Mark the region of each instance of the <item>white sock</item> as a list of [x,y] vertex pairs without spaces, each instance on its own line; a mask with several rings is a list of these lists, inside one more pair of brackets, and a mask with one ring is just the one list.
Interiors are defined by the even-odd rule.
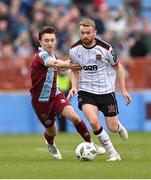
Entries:
[[104,147],[109,154],[117,154],[117,152],[114,147],[106,131],[103,129],[101,133],[97,135],[96,135],[101,143],[102,143]]
[[123,129],[124,128],[120,121],[118,121],[119,129],[118,127],[118,132],[120,132],[122,128]]

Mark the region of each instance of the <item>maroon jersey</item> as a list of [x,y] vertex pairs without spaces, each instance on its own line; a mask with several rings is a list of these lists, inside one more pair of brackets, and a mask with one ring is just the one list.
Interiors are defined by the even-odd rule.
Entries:
[[56,95],[60,93],[60,91],[57,86],[56,79],[57,81],[57,72],[55,68],[51,68],[47,67],[47,65],[48,61],[55,58],[55,56],[54,54],[50,54],[41,48],[39,48],[39,50],[35,55],[32,64],[31,69],[31,73],[32,87],[30,90],[32,97],[37,99],[38,101],[43,102],[48,102],[50,98],[52,98],[56,96]]
[[57,71],[55,68],[51,68],[47,67],[47,64],[50,60],[55,58],[55,54],[50,54],[40,47],[39,50],[35,55],[32,64],[31,69],[31,73],[32,87],[30,90],[32,97],[32,105],[35,112],[41,122],[46,128],[49,127],[53,126],[55,120],[56,114],[57,113],[61,113],[65,106],[70,105],[65,96],[60,91],[57,85]]

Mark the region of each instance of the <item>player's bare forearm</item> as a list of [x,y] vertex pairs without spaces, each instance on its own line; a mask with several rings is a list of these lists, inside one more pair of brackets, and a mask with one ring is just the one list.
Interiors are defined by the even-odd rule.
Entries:
[[125,75],[123,67],[119,62],[114,68],[116,71],[117,79],[119,83],[121,91],[121,92],[126,91],[125,82]]
[[69,68],[62,67],[58,67],[57,70],[60,71],[65,71],[69,69]]
[[65,68],[69,69],[70,67],[70,62],[72,61],[69,60],[65,61],[58,59],[52,59],[54,60],[49,60],[48,64],[46,65],[49,67],[61,68]]
[[50,60],[47,65],[49,67],[54,67],[60,70],[63,70],[64,71],[68,69],[74,69],[72,70],[76,69],[74,70],[80,70],[81,68],[78,64],[74,63],[71,62],[71,60],[67,60],[65,61],[58,59],[53,59],[55,60]]
[[72,87],[69,92],[67,98],[68,99],[70,99],[73,95],[77,94],[78,90],[78,71],[71,71],[71,83]]
[[75,88],[73,89],[77,88],[78,90],[78,84],[79,72],[75,70],[72,70],[71,73],[71,82],[72,88]]
[[122,94],[125,99],[127,103],[126,102],[127,105],[131,103],[131,101],[132,101],[130,96],[127,91],[125,85],[125,75],[123,67],[120,63],[113,69],[115,69],[117,74],[117,78],[119,82],[120,87]]

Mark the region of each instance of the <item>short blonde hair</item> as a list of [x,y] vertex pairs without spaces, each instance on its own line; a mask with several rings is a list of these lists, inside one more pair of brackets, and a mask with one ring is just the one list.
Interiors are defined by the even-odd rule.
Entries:
[[96,25],[94,21],[95,20],[93,20],[89,18],[84,18],[80,21],[79,26],[84,26],[84,27],[88,26],[92,26],[95,30],[96,29]]

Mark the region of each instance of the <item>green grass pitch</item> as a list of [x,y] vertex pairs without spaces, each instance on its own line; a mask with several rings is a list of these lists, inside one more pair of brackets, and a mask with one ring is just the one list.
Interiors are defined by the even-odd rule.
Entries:
[[[75,156],[75,149],[78,144],[82,142],[82,138],[77,134],[73,134],[59,133],[56,138],[56,143],[60,150],[62,154],[63,158],[62,160],[55,160],[51,157],[45,144],[44,139],[42,135],[0,135],[0,178],[3,179],[34,179],[46,179],[44,178],[53,179],[104,179],[109,178],[116,179],[120,178],[121,179],[142,179],[151,178],[151,133],[129,133],[129,140],[125,142],[121,140],[117,134],[110,134],[110,136],[114,145],[122,157],[122,161],[118,162],[106,162],[107,157],[108,158],[107,154],[100,156],[97,155],[95,160],[91,162],[80,162]],[[93,136],[93,141],[99,144],[98,140]]]

